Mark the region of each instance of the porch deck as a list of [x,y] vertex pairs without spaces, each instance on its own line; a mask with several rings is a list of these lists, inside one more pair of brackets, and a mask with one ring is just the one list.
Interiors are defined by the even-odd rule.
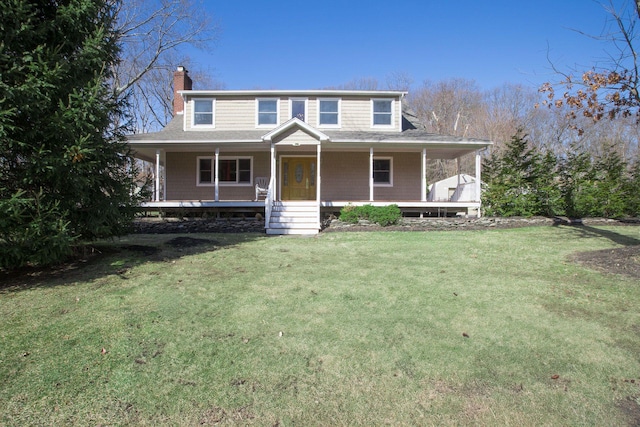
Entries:
[[[395,201],[391,200],[379,201],[354,201],[332,200],[321,200],[320,205],[320,213],[337,213],[346,205],[360,206],[364,205],[385,206],[395,203],[404,214],[436,216],[450,216],[461,212],[468,216],[477,216],[481,203],[477,201]],[[141,204],[141,210],[152,210],[197,212],[201,211],[246,213],[251,212],[264,213],[265,201],[237,200],[214,201],[210,200],[175,200],[171,201],[149,201]]]

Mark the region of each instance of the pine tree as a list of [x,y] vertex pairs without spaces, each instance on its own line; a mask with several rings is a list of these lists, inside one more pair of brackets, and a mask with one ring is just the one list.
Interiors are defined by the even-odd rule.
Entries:
[[133,209],[138,200],[134,190],[136,171],[124,138],[122,99],[116,98],[110,87],[111,71],[118,58],[118,34],[114,32],[115,0],[6,0],[0,11],[0,268],[13,268],[28,264],[49,264],[61,261],[71,253],[74,242],[116,235],[125,232],[134,214]]
[[558,208],[560,195],[554,180],[554,171],[555,157],[550,153],[544,156],[524,137],[517,134],[506,145],[505,150],[486,159],[483,165],[485,188],[482,198],[486,215],[511,216],[553,215]]

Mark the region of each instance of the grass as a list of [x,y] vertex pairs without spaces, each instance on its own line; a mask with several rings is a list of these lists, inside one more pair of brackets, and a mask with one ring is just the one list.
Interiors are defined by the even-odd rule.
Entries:
[[636,280],[623,276],[599,273],[566,260],[572,253],[640,243],[640,227],[591,228],[535,227],[504,231],[325,233],[316,238],[281,238],[250,234],[192,235],[208,243],[176,248],[169,244],[176,235],[132,236],[99,246],[105,255],[68,271],[14,279],[0,290],[0,425],[215,425],[623,425],[640,423],[640,288]]

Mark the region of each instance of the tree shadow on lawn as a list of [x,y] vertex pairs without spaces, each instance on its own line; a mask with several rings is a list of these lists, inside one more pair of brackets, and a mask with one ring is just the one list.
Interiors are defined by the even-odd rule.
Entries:
[[579,234],[579,237],[585,239],[605,237],[615,243],[624,246],[620,248],[608,249],[579,252],[572,254],[569,259],[586,267],[607,273],[620,274],[630,277],[640,279],[640,240],[636,238],[609,230],[602,229],[584,225],[573,225],[569,228]]
[[187,235],[158,234],[150,235],[133,234],[108,241],[103,241],[83,246],[74,259],[61,265],[43,268],[28,267],[9,272],[0,272],[0,294],[42,287],[65,286],[77,281],[91,281],[105,276],[116,275],[127,280],[126,273],[132,268],[150,262],[158,263],[158,268],[169,268],[175,260],[187,256],[214,251],[226,247],[231,247],[263,237],[261,233],[223,233],[225,234]]
[[603,237],[608,239],[617,244],[625,246],[631,246],[640,245],[640,240],[636,238],[609,230],[606,230],[580,224],[581,225],[574,225],[570,226],[570,229],[575,230],[581,238],[592,238]]

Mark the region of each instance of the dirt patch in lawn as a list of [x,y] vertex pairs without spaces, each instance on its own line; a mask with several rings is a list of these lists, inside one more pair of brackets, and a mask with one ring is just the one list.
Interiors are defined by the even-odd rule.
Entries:
[[172,247],[177,248],[186,248],[210,243],[214,244],[218,243],[217,242],[207,239],[187,237],[176,237],[166,242],[166,244]]
[[620,274],[635,278],[640,279],[640,245],[634,245],[621,248],[584,252],[577,253],[571,257],[572,261],[576,262],[589,268],[609,273]]

